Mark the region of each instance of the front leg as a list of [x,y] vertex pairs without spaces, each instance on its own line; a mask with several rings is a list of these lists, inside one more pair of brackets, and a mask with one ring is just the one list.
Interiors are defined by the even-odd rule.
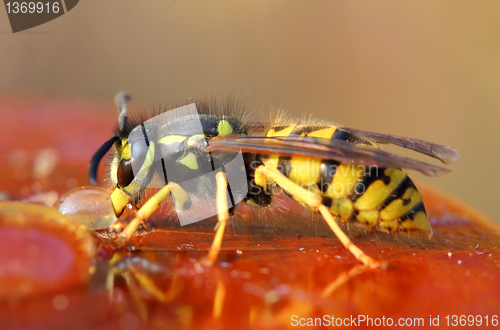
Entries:
[[126,243],[135,232],[140,224],[145,222],[157,209],[162,202],[171,194],[173,194],[176,200],[176,206],[180,205],[181,209],[185,203],[189,201],[189,197],[182,187],[173,182],[169,182],[169,183],[152,196],[137,212],[135,217],[126,227],[119,236],[117,242],[120,246]]

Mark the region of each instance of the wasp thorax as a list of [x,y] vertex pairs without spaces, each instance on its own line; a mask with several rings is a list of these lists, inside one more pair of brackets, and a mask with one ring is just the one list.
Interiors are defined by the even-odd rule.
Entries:
[[[225,164],[233,160],[238,154],[233,152],[210,151],[209,146],[211,139],[236,134],[246,134],[242,126],[237,120],[223,116],[203,114],[198,114],[193,104],[164,112],[137,125],[127,134],[119,133],[121,144],[117,141],[115,145],[117,152],[113,169],[118,186],[125,189],[128,194],[135,194],[146,188],[160,188],[170,182],[179,183],[200,178],[224,167]],[[203,181],[212,181],[213,177]],[[241,176],[246,179],[246,172]]]

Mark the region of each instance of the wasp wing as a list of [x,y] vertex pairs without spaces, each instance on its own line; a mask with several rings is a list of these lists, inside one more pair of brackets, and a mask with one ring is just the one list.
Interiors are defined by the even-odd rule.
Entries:
[[226,151],[265,154],[274,154],[287,157],[303,157],[327,160],[335,160],[343,163],[370,166],[401,168],[416,170],[428,176],[438,176],[449,172],[450,170],[384,151],[371,147],[360,145],[354,143],[341,140],[333,140],[310,137],[295,136],[279,137],[237,136],[227,136],[210,140],[209,145],[210,151]]
[[396,145],[413,150],[440,160],[446,164],[452,163],[458,159],[460,155],[458,151],[451,147],[438,144],[422,140],[387,134],[377,133],[342,127],[342,129],[352,133],[366,137],[377,143],[383,143]]

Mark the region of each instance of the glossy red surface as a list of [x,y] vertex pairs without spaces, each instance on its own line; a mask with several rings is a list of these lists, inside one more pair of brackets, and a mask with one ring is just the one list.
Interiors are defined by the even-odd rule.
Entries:
[[15,304],[21,300],[44,295],[60,293],[88,283],[93,267],[93,260],[95,253],[95,240],[86,228],[77,226],[69,219],[49,207],[28,203],[0,202],[0,241],[2,245],[0,252],[0,300]]
[[[165,216],[157,213],[149,228],[154,230],[134,237],[125,249],[118,251],[124,259],[116,265],[117,274],[113,292],[109,293],[105,288],[109,258],[115,252],[108,248],[101,249],[101,257],[95,258],[97,271],[89,284],[66,290],[64,295],[68,300],[66,308],[57,310],[56,295],[34,296],[12,304],[2,302],[0,321],[8,328],[38,328],[106,329],[119,327],[123,329],[150,328],[288,328],[294,324],[293,314],[305,319],[327,316],[347,318],[365,315],[374,318],[390,318],[395,322],[422,317],[424,327],[430,327],[430,318],[439,317],[439,326],[447,326],[446,315],[481,315],[482,325],[500,312],[500,260],[499,256],[500,226],[469,207],[466,203],[419,184],[434,232],[432,239],[415,236],[349,232],[356,244],[372,257],[389,263],[386,270],[365,270],[328,230],[321,220],[308,217],[299,206],[281,200],[281,207],[289,210],[280,216],[270,214],[259,218],[245,209],[241,210],[241,227],[225,236],[218,265],[211,268],[204,267],[198,262],[207,252],[213,238],[210,221],[197,228],[172,226],[176,219],[165,222]],[[8,128],[9,144],[4,137],[0,159],[1,182],[0,191],[16,200],[31,197],[39,192],[55,191],[59,195],[74,186],[86,185],[86,167],[91,155],[108,137],[116,116],[111,103],[108,108],[88,103],[36,98],[13,98],[3,96],[0,103],[0,113]],[[45,148],[56,149],[58,160],[52,172],[41,178],[34,175],[33,168],[40,150]],[[110,240],[107,232],[101,231],[100,236],[104,243]],[[42,201],[48,195],[38,195]],[[145,262],[130,257],[145,258]]]

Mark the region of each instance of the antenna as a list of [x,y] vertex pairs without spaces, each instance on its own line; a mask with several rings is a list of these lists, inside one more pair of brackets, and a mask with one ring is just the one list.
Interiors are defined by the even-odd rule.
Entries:
[[118,110],[119,114],[118,119],[119,129],[122,130],[126,127],[127,121],[127,101],[131,100],[131,96],[128,92],[122,91],[115,95],[114,100]]

